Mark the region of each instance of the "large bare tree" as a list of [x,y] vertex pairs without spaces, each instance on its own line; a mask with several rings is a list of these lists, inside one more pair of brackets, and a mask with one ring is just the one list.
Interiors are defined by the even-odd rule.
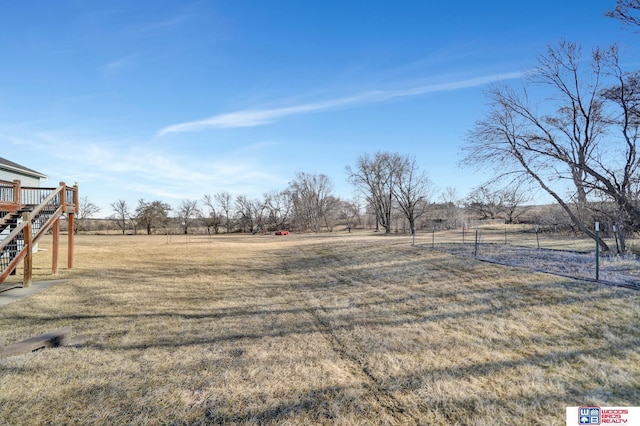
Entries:
[[231,221],[231,215],[233,208],[233,198],[231,194],[227,192],[219,192],[214,195],[215,201],[219,209],[224,212],[226,233],[230,233],[232,224]]
[[157,200],[151,202],[147,202],[142,199],[140,199],[136,208],[136,219],[139,225],[145,227],[148,235],[156,232],[158,228],[162,227],[166,228],[168,221],[169,213],[171,210],[171,206],[161,201]]
[[394,191],[396,187],[397,180],[402,163],[402,159],[399,154],[395,153],[381,152],[376,152],[372,157],[366,153],[358,158],[354,169],[348,166],[346,169],[348,179],[366,199],[369,206],[375,212],[376,218],[376,230],[380,224],[385,230],[385,233],[391,233],[391,224],[392,212],[394,204]]
[[385,233],[391,233],[393,209],[397,208],[408,221],[412,233],[415,232],[416,220],[425,213],[428,205],[428,198],[432,195],[433,185],[425,172],[419,170],[415,158],[394,153],[384,152],[376,152],[372,157],[366,153],[358,158],[354,170],[350,167],[346,168],[348,179],[365,198],[369,208],[375,212],[377,230],[379,225],[385,229]]
[[432,196],[434,191],[434,187],[432,182],[424,171],[420,171],[415,158],[406,156],[400,158],[396,172],[395,185],[393,189],[394,195],[399,209],[403,214],[409,223],[412,236],[416,231],[416,221],[426,213],[429,205],[429,200]]
[[332,190],[333,186],[329,177],[323,174],[316,175],[299,172],[296,177],[290,184],[290,192],[293,205],[295,219],[298,226],[302,229],[309,229],[317,233],[324,222],[328,226],[327,215],[336,205],[336,198],[332,196]]
[[274,230],[281,230],[286,229],[288,221],[290,220],[293,208],[292,199],[290,191],[285,190],[283,191],[272,191],[264,195],[264,205],[266,210],[267,218],[271,228]]
[[[580,47],[573,43],[563,42],[556,48],[549,48],[547,54],[539,58],[539,67],[525,79],[525,87],[519,92],[509,86],[496,86],[489,92],[490,108],[485,118],[479,121],[469,134],[465,163],[483,167],[493,165],[500,176],[513,178],[522,175],[535,182],[558,202],[581,232],[595,239],[591,221],[593,215],[587,214],[591,199],[603,196],[616,205],[622,225],[628,229],[637,227],[640,222],[640,209],[636,199],[630,197],[638,178],[637,143],[639,121],[634,109],[637,104],[637,85],[632,85],[633,75],[622,71],[619,65],[617,48],[594,49],[588,61],[583,60]],[[547,96],[532,100],[528,94],[531,87],[543,90]],[[600,239],[601,248],[608,250],[607,245]]]
[[250,198],[245,195],[238,195],[235,200],[235,205],[238,222],[242,228],[243,231],[253,233],[255,224],[257,219],[259,201]]
[[188,234],[188,230],[192,220],[200,215],[200,211],[198,205],[198,200],[187,200],[182,201],[177,211],[177,217],[181,223],[183,228],[183,232],[185,235]]

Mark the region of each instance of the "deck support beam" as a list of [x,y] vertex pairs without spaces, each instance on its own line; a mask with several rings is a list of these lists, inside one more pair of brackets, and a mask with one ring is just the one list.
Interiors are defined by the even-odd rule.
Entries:
[[52,231],[52,275],[58,275],[58,269],[59,247],[60,221],[60,218],[57,218],[53,224]]
[[24,213],[22,220],[26,222],[26,226],[23,231],[24,239],[24,245],[25,255],[24,262],[23,285],[25,288],[30,286],[32,282],[33,258],[33,237],[32,232],[31,213]]

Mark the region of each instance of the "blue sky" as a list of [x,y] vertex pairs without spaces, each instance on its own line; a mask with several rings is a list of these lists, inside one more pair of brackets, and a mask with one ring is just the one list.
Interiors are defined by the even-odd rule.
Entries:
[[615,0],[475,1],[441,2],[427,1],[151,1],[43,0],[23,2],[3,2],[0,6],[0,156],[49,175],[48,186],[78,182],[81,194],[101,208],[100,217],[112,214],[110,203],[123,198],[134,208],[139,199],[164,201],[172,205],[221,191],[258,197],[269,191],[285,189],[297,172],[324,173],[332,179],[336,195],[349,199],[354,194],[344,172],[361,154],[388,151],[413,155],[438,188],[455,187],[462,198],[487,176],[458,168],[464,136],[485,111],[484,93],[491,83],[504,80],[517,84],[522,73],[535,65],[537,56],[563,39],[581,43],[585,48],[619,42],[622,58],[638,69],[638,36],[602,14],[614,6]]

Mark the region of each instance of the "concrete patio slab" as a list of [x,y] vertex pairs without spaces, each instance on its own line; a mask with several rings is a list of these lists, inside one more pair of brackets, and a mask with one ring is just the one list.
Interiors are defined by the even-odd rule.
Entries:
[[48,281],[33,282],[28,288],[15,287],[4,291],[3,292],[2,287],[8,287],[6,284],[0,287],[0,307],[7,305],[13,302],[46,289],[56,284],[64,282],[66,280],[52,280]]

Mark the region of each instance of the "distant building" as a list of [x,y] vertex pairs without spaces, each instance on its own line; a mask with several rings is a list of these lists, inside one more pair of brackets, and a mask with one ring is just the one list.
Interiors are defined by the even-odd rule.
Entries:
[[4,158],[0,157],[0,180],[12,182],[17,179],[21,181],[21,186],[26,187],[39,187],[41,181],[45,181],[49,178],[45,175],[16,163],[10,161]]

